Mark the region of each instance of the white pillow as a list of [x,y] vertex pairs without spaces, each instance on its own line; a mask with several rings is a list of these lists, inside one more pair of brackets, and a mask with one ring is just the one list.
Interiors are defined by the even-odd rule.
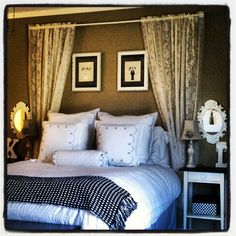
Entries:
[[82,121],[76,124],[62,124],[45,121],[42,124],[43,130],[38,159],[42,161],[51,162],[52,160],[52,156],[55,151],[64,150],[83,150],[88,148],[89,134],[88,125],[86,122]]
[[158,115],[158,113],[156,112],[150,114],[142,115],[134,116],[136,115],[130,115],[114,116],[108,113],[104,112],[98,112],[98,119],[101,121],[106,122],[112,124],[133,124],[144,123],[148,125],[154,126],[156,122]]
[[151,152],[152,143],[153,137],[153,128],[156,122],[159,113],[155,112],[150,114],[136,116],[128,115],[118,116],[114,116],[105,112],[98,112],[98,119],[104,123],[113,124],[120,124],[124,125],[131,124],[142,124],[142,128],[143,130],[141,131],[142,135],[141,137],[143,143],[149,143],[148,150],[148,155],[144,156],[143,154],[140,161],[140,163],[146,163],[150,156]]
[[76,123],[80,121],[81,119],[85,119],[93,117],[93,122],[92,120],[88,120],[93,123],[96,118],[98,111],[99,113],[100,108],[95,108],[97,109],[89,110],[91,111],[77,113],[71,114],[60,113],[54,112],[49,111],[48,114],[48,121],[54,122],[57,123]]
[[64,165],[83,166],[88,166],[103,167],[107,167],[108,165],[108,161],[107,152],[96,150],[84,150],[80,151],[58,151],[53,154],[53,163],[56,165]]
[[95,136],[95,122],[98,112],[100,109],[101,108],[98,108],[85,112],[76,113],[72,114],[58,113],[49,111],[48,114],[48,120],[51,122],[57,123],[61,123],[66,124],[64,123],[72,124],[77,123],[83,120],[84,121],[88,123],[89,130],[90,134],[90,139],[89,148],[91,148],[93,144]]
[[159,164],[165,166],[170,166],[169,147],[168,143],[169,143],[168,133],[161,127],[159,126],[153,128],[153,137],[152,150],[150,158],[148,161],[149,164]]
[[101,122],[97,122],[96,128],[97,134],[97,149],[105,151],[108,153],[108,159],[109,165],[116,166],[138,166],[142,161],[148,157],[149,146],[148,139],[143,139],[144,131],[144,124],[139,124],[121,125],[105,124]]

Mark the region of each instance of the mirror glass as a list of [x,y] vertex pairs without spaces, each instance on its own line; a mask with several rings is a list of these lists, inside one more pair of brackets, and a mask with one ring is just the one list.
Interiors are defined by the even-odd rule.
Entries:
[[10,119],[11,128],[12,132],[16,135],[17,138],[21,139],[25,137],[21,132],[23,128],[25,118],[26,119],[30,119],[31,117],[31,115],[29,107],[23,102],[18,102],[14,108],[13,108],[11,112]]
[[218,105],[216,101],[212,100],[208,100],[200,109],[198,113],[198,120],[199,130],[201,134],[202,137],[207,139],[208,142],[213,144],[219,142],[219,138],[223,137],[225,135],[226,129],[226,114],[221,105]]
[[14,116],[14,118],[13,122],[17,131],[21,132],[21,131],[23,128],[23,126],[25,118],[25,113],[23,109],[18,109],[20,110],[17,110]]

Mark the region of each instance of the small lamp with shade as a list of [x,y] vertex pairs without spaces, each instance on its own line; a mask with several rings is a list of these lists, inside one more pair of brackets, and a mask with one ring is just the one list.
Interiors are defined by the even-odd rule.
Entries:
[[200,140],[201,138],[198,128],[197,122],[192,120],[185,120],[184,122],[184,126],[183,131],[181,136],[181,140],[188,140],[189,142],[188,151],[187,149],[188,155],[188,161],[186,167],[190,168],[194,168],[195,167],[194,160],[194,155],[193,140]]

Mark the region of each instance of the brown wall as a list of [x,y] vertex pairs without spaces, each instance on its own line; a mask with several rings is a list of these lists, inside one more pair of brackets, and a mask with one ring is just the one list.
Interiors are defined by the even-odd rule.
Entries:
[[117,92],[116,84],[117,72],[117,52],[119,51],[144,49],[141,31],[140,24],[113,25],[103,26],[84,27],[76,28],[76,39],[74,47],[74,52],[102,52],[102,92],[71,92],[71,70],[70,73],[69,78],[66,83],[66,87],[61,106],[61,110],[68,112],[71,111],[85,110],[93,107],[99,107],[103,110],[118,114],[126,113],[135,114],[155,111],[156,107],[152,91],[149,85],[149,92]]
[[[6,39],[6,74],[5,83],[7,104],[6,102],[7,128],[7,135],[10,135],[9,126],[9,119],[10,111],[18,101],[24,101],[28,104],[27,79],[27,25],[30,24],[56,22],[74,22],[81,23],[85,22],[108,21],[134,19],[138,19],[143,16],[159,16],[169,14],[174,14],[186,12],[195,13],[200,10],[205,12],[205,43],[204,72],[201,85],[201,94],[200,103],[202,104],[209,99],[213,99],[219,102],[229,113],[229,23],[230,25],[228,8],[223,6],[195,6],[161,5],[120,11],[77,14],[57,16],[22,19],[18,19],[14,21],[15,29],[15,36],[12,35],[13,21],[11,20],[5,25],[7,30]],[[151,87],[149,85],[149,91],[143,92],[117,92],[116,88],[117,68],[117,51],[138,50],[144,49],[141,28],[139,23],[134,24],[112,25],[101,26],[81,27],[76,28],[74,52],[102,52],[102,92],[72,92],[71,87],[71,69],[69,72],[64,92],[60,111],[69,113],[83,111],[97,107],[99,107],[103,110],[115,114],[142,114],[156,111],[156,106]],[[205,140],[202,140],[200,146],[201,162],[208,165],[215,164],[215,145],[208,144]],[[158,124],[162,124],[159,119]]]

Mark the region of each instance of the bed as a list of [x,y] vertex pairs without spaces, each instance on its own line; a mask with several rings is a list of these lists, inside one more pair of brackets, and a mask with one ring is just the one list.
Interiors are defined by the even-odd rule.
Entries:
[[[180,182],[174,170],[169,166],[168,140],[166,132],[160,127],[153,127],[157,118],[157,113],[141,116],[130,116],[114,117],[106,113],[99,113],[99,121],[94,121],[99,110],[93,110],[92,112],[76,115],[54,114],[50,113],[49,120],[44,123],[44,130],[40,147],[39,157],[36,159],[8,164],[7,171],[7,181],[12,181],[15,185],[7,183],[7,198],[6,218],[8,223],[13,222],[16,228],[18,222],[36,222],[54,225],[75,226],[76,229],[89,230],[142,230],[146,229],[165,230],[175,230],[176,200],[180,194],[181,190]],[[48,180],[65,181],[71,181],[71,179],[85,183],[82,189],[86,194],[86,198],[83,192],[74,193],[73,198],[90,199],[91,195],[93,200],[97,195],[98,188],[105,192],[109,192],[105,185],[114,190],[107,198],[100,191],[95,203],[98,204],[104,198],[102,205],[107,212],[99,213],[92,208],[76,207],[66,204],[61,205],[57,202],[31,201],[35,197],[30,196],[31,200],[24,200],[28,198],[15,193],[24,189],[21,184],[24,179],[26,188],[23,192],[28,192],[29,181],[34,184],[32,194],[38,197],[37,191],[38,181],[44,181],[51,190],[55,187],[54,191],[59,191],[57,185],[53,186],[47,183]],[[107,219],[103,217],[105,213],[110,216],[113,212],[113,208],[107,208],[108,204],[113,204],[114,200],[109,201],[112,196],[123,199],[115,205],[114,217],[119,220],[115,223],[110,224]],[[91,184],[84,179],[91,181],[106,181],[98,185]],[[96,150],[89,149],[96,138]],[[126,194],[127,199],[120,195],[114,195],[119,193]],[[92,185],[93,189],[83,190],[88,186]],[[64,201],[68,201],[70,195],[66,196]],[[120,203],[129,202],[127,206]],[[59,192],[59,196],[63,196],[63,192]],[[68,184],[63,187],[68,189]],[[116,212],[121,212],[118,217]]]
[[[95,175],[107,177],[126,190],[130,193],[137,203],[138,207],[132,213],[126,222],[126,229],[144,229],[149,228],[168,207],[173,203],[180,193],[180,186],[179,181],[175,173],[170,168],[157,165],[143,165],[136,167],[115,167],[103,168],[99,167],[89,168],[69,166],[55,166],[49,163],[43,163],[36,161],[22,161],[24,162],[13,163],[8,166],[8,174],[32,176],[42,176],[46,177],[67,176],[90,175]],[[40,205],[27,203],[17,203],[11,202],[8,203],[7,218],[13,220],[33,221],[58,224],[73,225],[79,225],[83,229],[108,229],[108,226],[99,219],[90,213],[82,210],[72,209],[64,207],[50,206],[46,208],[44,204]],[[29,211],[26,209],[32,209]]]

